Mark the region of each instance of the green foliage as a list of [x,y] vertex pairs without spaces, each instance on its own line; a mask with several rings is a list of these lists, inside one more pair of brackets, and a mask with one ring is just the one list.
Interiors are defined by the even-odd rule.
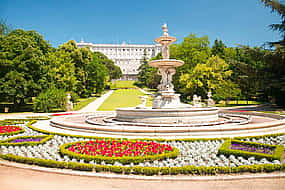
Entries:
[[125,89],[138,88],[134,85],[135,81],[131,81],[117,80],[118,81],[113,81],[111,87],[111,89]]
[[78,83],[77,79],[75,75],[75,65],[69,52],[66,52],[61,49],[58,49],[58,50],[51,52],[48,53],[46,60],[47,66],[46,64],[47,73],[47,77],[50,86],[56,88],[60,89],[64,89],[66,91],[75,91],[76,89],[76,84]]
[[56,89],[48,89],[47,91],[40,93],[40,95],[35,99],[34,104],[34,111],[37,112],[50,112],[56,110],[64,111],[66,108],[67,99],[66,98],[66,93],[64,90]]
[[97,60],[106,67],[108,72],[109,78],[110,80],[114,79],[118,79],[121,78],[122,74],[122,72],[119,66],[116,66],[113,61],[109,59],[103,54],[99,52],[94,52],[93,55],[93,60]]
[[275,24],[275,23],[270,25],[270,28],[274,30],[279,32],[281,34],[282,38],[280,41],[275,42],[271,42],[268,44],[273,45],[279,44],[283,46],[285,45],[285,6],[284,2],[276,0],[261,0],[261,2],[263,2],[266,7],[270,7],[272,12],[275,12],[279,14],[282,20],[280,24]]
[[93,59],[87,67],[87,71],[88,75],[87,80],[87,90],[90,95],[94,93],[101,94],[104,90],[107,83],[108,75],[108,71],[105,65],[101,63],[103,61],[99,59],[95,53],[92,54]]
[[4,36],[0,36],[0,97],[5,97],[5,100],[14,102],[16,104],[24,104],[27,97],[32,97],[38,95],[42,88],[42,86],[46,86],[47,81],[44,76],[45,70],[45,55],[52,49],[49,44],[45,41],[41,35],[34,31],[26,31],[19,29],[13,30]]
[[197,64],[193,70],[189,73],[183,74],[180,77],[180,83],[185,87],[181,89],[184,93],[192,96],[194,91],[195,92],[205,97],[208,91],[214,91],[214,97],[217,99],[226,99],[236,97],[240,92],[237,86],[233,82],[229,80],[232,73],[229,69],[229,65],[223,60],[217,56],[212,56],[205,63],[201,64]]

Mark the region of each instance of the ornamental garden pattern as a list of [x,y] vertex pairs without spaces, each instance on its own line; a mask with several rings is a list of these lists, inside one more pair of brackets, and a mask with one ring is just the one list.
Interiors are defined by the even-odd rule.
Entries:
[[[285,166],[283,159],[283,151],[285,144],[285,134],[279,134],[254,137],[231,139],[230,147],[231,151],[244,151],[242,155],[237,152],[232,152],[228,154],[220,151],[223,146],[230,139],[178,139],[174,140],[152,139],[139,139],[133,140],[96,137],[89,137],[50,133],[46,131],[40,130],[32,126],[34,122],[26,121],[25,124],[15,124],[13,129],[23,129],[24,133],[11,135],[6,133],[0,136],[0,158],[24,163],[35,164],[42,166],[64,168],[97,172],[112,172],[126,174],[132,173],[145,175],[188,174],[202,175],[209,174],[229,173],[252,172],[264,172],[284,170]],[[265,154],[273,156],[278,148],[279,153],[279,157],[266,157]],[[36,121],[44,123],[46,121]]]

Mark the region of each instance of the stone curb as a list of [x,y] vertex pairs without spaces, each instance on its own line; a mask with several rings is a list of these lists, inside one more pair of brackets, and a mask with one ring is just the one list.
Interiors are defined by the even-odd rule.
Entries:
[[135,180],[158,181],[226,181],[237,180],[260,179],[284,178],[285,178],[285,172],[283,173],[280,172],[276,173],[247,174],[235,175],[230,175],[208,176],[151,176],[127,175],[99,173],[79,171],[69,170],[67,169],[49,168],[34,165],[30,165],[2,160],[0,160],[0,165],[10,167],[33,170],[34,171],[51,173],[58,174],[74,176],[97,177],[97,178],[112,179]]

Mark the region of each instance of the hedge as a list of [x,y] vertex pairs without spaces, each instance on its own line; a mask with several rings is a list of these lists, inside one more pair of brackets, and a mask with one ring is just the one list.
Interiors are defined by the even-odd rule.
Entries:
[[[253,142],[244,141],[234,140],[226,140],[221,146],[218,151],[218,154],[221,154],[229,156],[232,155],[236,155],[246,157],[244,158],[254,157],[258,159],[266,158],[267,159],[271,161],[274,160],[280,160],[280,162],[283,158],[284,147],[281,145],[272,145],[259,143]],[[261,153],[251,152],[240,150],[238,150],[230,149],[232,143],[236,143],[241,144],[248,145],[256,147],[261,147],[274,148],[274,152],[272,155],[270,154]]]
[[234,173],[241,173],[248,172],[253,173],[260,172],[264,172],[285,171],[285,164],[273,164],[251,165],[246,165],[235,167],[229,168],[231,167],[224,167],[212,166],[208,167],[204,166],[194,166],[172,167],[148,167],[136,166],[132,167],[126,166],[117,166],[99,165],[95,165],[86,163],[66,162],[59,161],[34,158],[23,157],[10,154],[2,155],[0,153],[0,157],[6,160],[15,161],[21,163],[32,164],[40,166],[55,168],[61,168],[77,170],[84,171],[109,172],[113,172],[119,174],[125,174],[148,175],[178,175],[182,174],[187,175],[212,175]]
[[[180,167],[148,167],[136,166],[132,167],[122,166],[95,165],[86,163],[64,162],[61,162],[53,160],[48,160],[36,158],[32,158],[22,157],[10,154],[4,155],[0,155],[0,157],[4,159],[23,163],[32,164],[48,167],[63,168],[86,171],[107,172],[111,172],[125,174],[150,175],[177,175],[181,174],[188,175],[212,175],[221,174],[250,172],[251,173],[262,172],[285,171],[285,164],[272,164],[250,165],[244,165],[236,167],[223,167],[213,166],[209,167],[203,166],[191,166],[191,165]],[[92,137],[77,135],[70,135],[59,133],[55,133],[39,129],[37,129],[31,125],[37,121],[30,121],[26,126],[30,128],[41,133],[82,138],[99,139],[113,139],[115,138],[96,137]],[[171,140],[161,139],[142,139],[148,141],[154,140],[159,142],[184,141],[190,142],[194,141],[217,140],[229,140],[229,138],[220,138],[198,139],[175,139]],[[285,133],[281,133],[277,134],[258,136],[260,138],[266,137],[273,136],[285,135]],[[258,137],[251,136],[249,137],[237,137],[233,139],[257,138]],[[280,155],[283,150],[276,148],[274,152]],[[244,143],[246,141],[239,141]],[[125,138],[121,138],[124,139],[128,140]]]

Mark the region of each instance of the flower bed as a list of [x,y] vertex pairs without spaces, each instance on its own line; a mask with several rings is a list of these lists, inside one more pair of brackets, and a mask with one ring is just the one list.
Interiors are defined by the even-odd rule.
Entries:
[[23,128],[19,127],[21,126],[6,125],[2,125],[1,127],[0,125],[0,135],[13,135],[18,134],[24,132]]
[[13,146],[26,145],[30,146],[35,145],[42,144],[51,139],[52,137],[53,139],[53,135],[41,135],[39,136],[21,136],[7,139],[7,140],[0,141],[0,145]]
[[283,156],[284,149],[282,145],[273,145],[250,142],[235,140],[228,140],[223,143],[219,149],[218,154],[222,154],[230,156],[231,155],[237,155],[242,156],[247,158],[252,157],[254,157],[258,159],[266,158],[270,160],[281,160]]
[[[58,133],[54,133],[39,129],[35,126],[31,125],[37,121],[32,121],[21,127],[25,130],[24,134],[28,138],[40,136],[44,134],[50,135],[54,135],[52,139],[43,144],[39,144],[35,146],[31,146],[34,142],[22,142],[26,145],[20,146],[20,142],[16,143],[0,144],[0,158],[13,161],[29,164],[33,164],[47,167],[64,168],[78,170],[102,172],[111,172],[124,174],[147,175],[208,175],[250,172],[254,173],[259,172],[285,171],[285,162],[272,159],[266,159],[266,157],[257,157],[235,154],[217,154],[220,147],[228,139],[222,138],[200,139],[142,139],[128,140],[133,143],[138,142],[143,142],[150,143],[154,141],[159,144],[169,144],[173,149],[177,148],[177,157],[161,159],[157,159],[152,160],[151,156],[159,156],[169,153],[165,153],[154,155],[149,155],[146,159],[138,160],[141,156],[128,156],[124,155],[118,157],[114,156],[110,157],[95,154],[96,156],[68,151],[72,154],[61,154],[62,145],[70,144],[71,147],[79,142],[82,144],[93,140],[96,144],[96,139],[99,141],[111,142],[115,140],[116,142],[129,141],[126,139],[120,139],[101,137],[73,135]],[[285,145],[285,133],[251,137],[242,137],[243,142],[252,144],[251,140],[259,144],[269,144],[283,146]],[[8,136],[2,136],[2,139],[11,140]],[[275,147],[273,150],[275,155],[278,151]],[[23,140],[23,136],[19,137],[16,137]],[[242,150],[233,150],[237,152]],[[248,153],[253,153],[251,152],[244,151]]]
[[174,148],[167,144],[162,144],[154,142],[136,141],[130,141],[122,140],[124,141],[116,140],[99,140],[95,140],[69,143],[65,144],[60,147],[60,151],[63,155],[67,155],[73,158],[80,159],[84,159],[85,161],[89,161],[94,160],[98,162],[104,161],[108,163],[120,162],[124,164],[130,163],[134,163],[134,164],[149,160],[160,160],[166,158],[175,158],[179,153],[178,149]]

